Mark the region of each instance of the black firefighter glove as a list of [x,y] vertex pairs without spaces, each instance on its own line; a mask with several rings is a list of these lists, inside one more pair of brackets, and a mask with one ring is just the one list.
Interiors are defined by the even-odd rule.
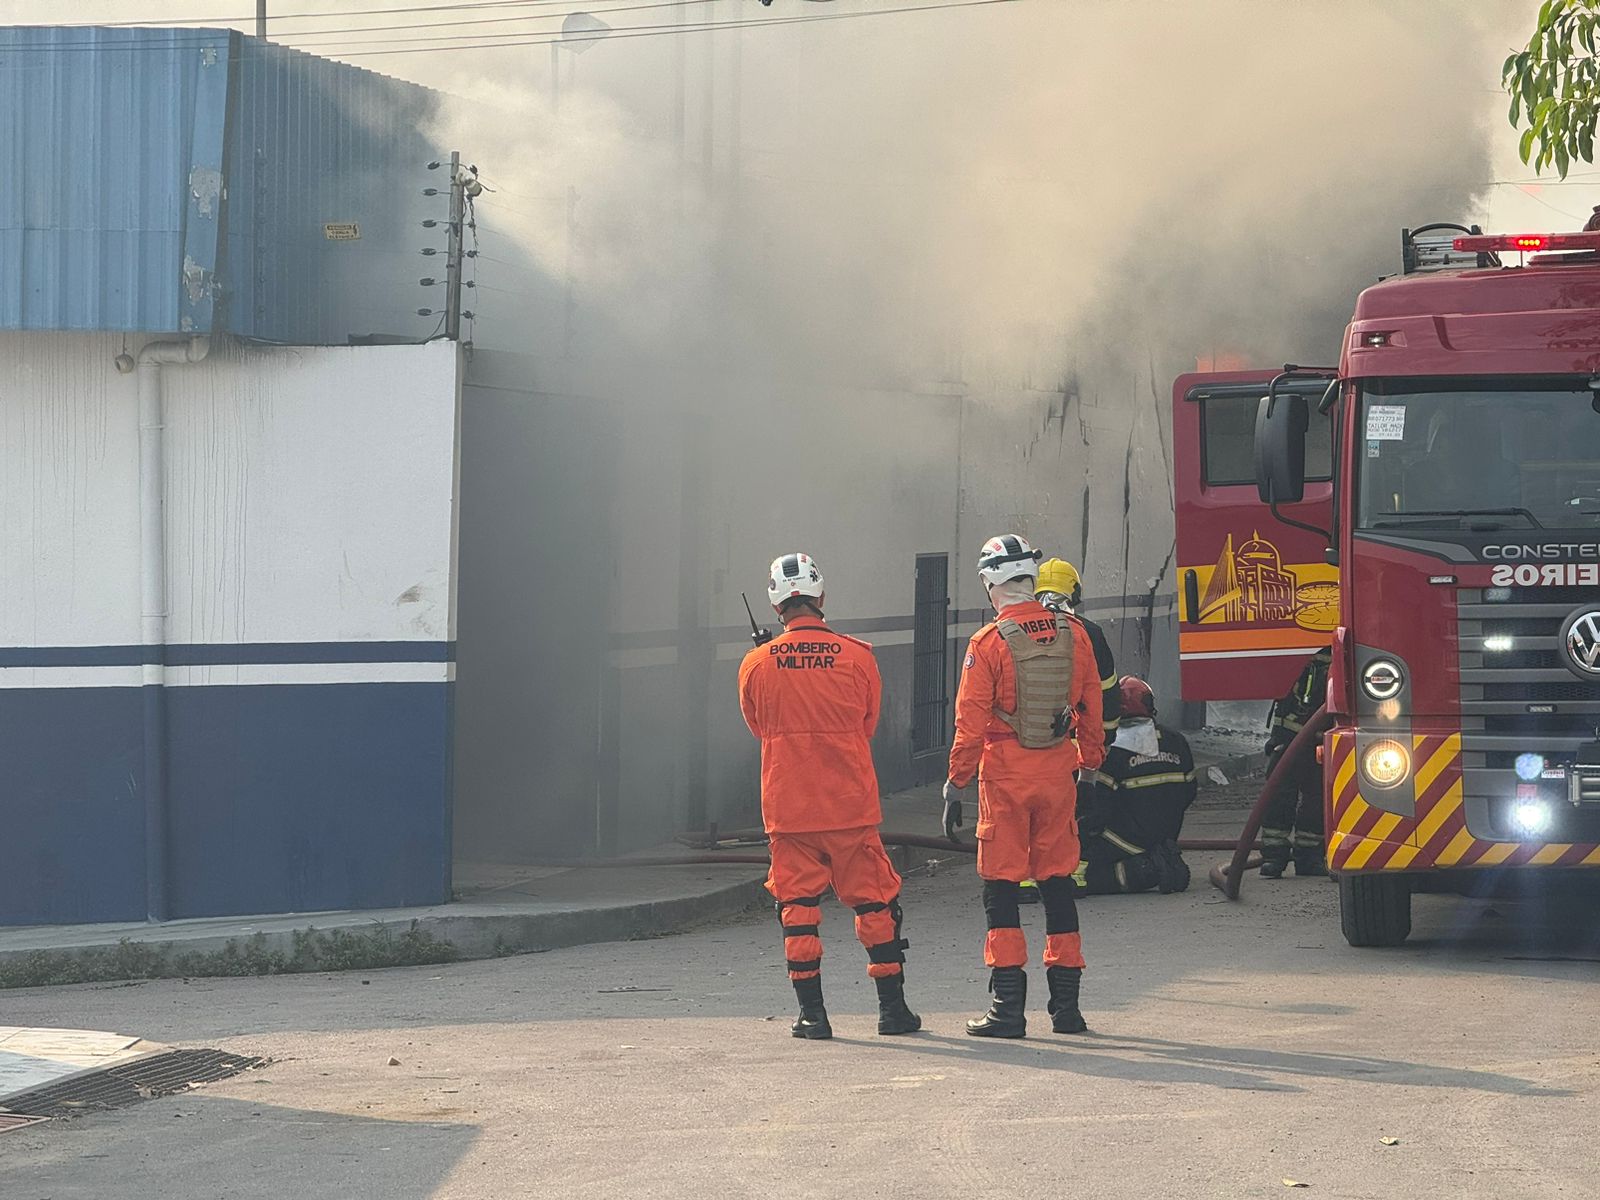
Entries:
[[943,788],[944,807],[943,812],[943,826],[946,836],[953,842],[959,842],[955,831],[963,825],[963,797],[968,789],[958,787],[951,781],[947,780]]

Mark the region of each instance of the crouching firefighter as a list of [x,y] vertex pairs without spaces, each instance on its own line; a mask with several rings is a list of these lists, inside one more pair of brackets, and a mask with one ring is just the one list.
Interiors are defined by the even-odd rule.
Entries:
[[[1328,874],[1325,861],[1322,768],[1309,751],[1289,767],[1289,773],[1267,805],[1261,828],[1263,862],[1260,871],[1263,878],[1281,878],[1292,857],[1296,876],[1324,876]],[[1265,747],[1269,774],[1309,718],[1325,703],[1332,647],[1325,647],[1312,656],[1289,692],[1274,703],[1269,718],[1269,736]]]
[[956,703],[955,731],[945,792],[945,830],[951,838],[963,820],[962,797],[976,777],[978,785],[977,860],[988,927],[984,957],[991,971],[989,1012],[966,1024],[971,1036],[1025,1037],[1027,951],[1017,904],[1022,880],[1036,879],[1046,916],[1045,963],[1050,994],[1048,1007],[1054,1032],[1073,1033],[1087,1030],[1078,1005],[1083,959],[1072,876],[1080,857],[1075,818],[1075,773],[1080,765],[1098,769],[1104,754],[1100,687],[1088,634],[1071,616],[1049,612],[1033,597],[1040,553],[1016,534],[990,538],[981,551],[977,570],[998,617],[970,639]]
[[775,899],[783,934],[788,969],[801,1009],[791,1031],[796,1038],[825,1039],[833,1036],[822,994],[820,924],[822,895],[830,885],[840,900],[854,909],[856,934],[865,947],[879,996],[879,1034],[905,1034],[922,1027],[904,999],[901,879],[885,853],[877,828],[881,815],[878,786],[869,743],[878,719],[882,685],[870,645],[828,629],[823,617],[824,584],[819,568],[806,554],[781,555],[771,564],[768,596],[785,628],[779,636],[746,654],[739,672],[740,705],[745,721],[762,746],[762,811],[772,859],[767,887]]
[[1196,798],[1197,782],[1191,748],[1182,734],[1157,724],[1154,692],[1144,680],[1126,675],[1119,682],[1121,709],[1120,726],[1099,770],[1084,773],[1089,783],[1079,817],[1084,860],[1078,871],[1078,880],[1088,894],[1128,893],[1159,889],[1163,894],[1186,890],[1191,874],[1178,849],[1183,817]]

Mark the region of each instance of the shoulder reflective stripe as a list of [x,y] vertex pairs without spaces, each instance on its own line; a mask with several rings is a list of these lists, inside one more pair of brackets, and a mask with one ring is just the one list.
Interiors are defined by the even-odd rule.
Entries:
[[1111,691],[1117,688],[1118,680],[1118,676],[1114,673],[1101,679],[1101,691]]

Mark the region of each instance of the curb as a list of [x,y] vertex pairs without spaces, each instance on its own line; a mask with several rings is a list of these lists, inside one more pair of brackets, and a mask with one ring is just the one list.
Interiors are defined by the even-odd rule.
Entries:
[[460,961],[538,952],[589,944],[647,939],[676,933],[703,923],[748,911],[758,904],[770,906],[770,897],[761,880],[749,880],[691,896],[598,908],[583,908],[553,913],[458,916],[444,915],[418,920],[417,928],[456,948]]
[[[266,930],[247,935],[121,938],[66,947],[0,950],[0,989],[146,978],[239,976],[381,969],[388,966],[471,961],[591,944],[661,937],[770,903],[761,880],[749,879],[694,895],[600,907],[533,913],[432,913],[412,918],[362,918],[358,914],[318,926],[313,918],[303,927]],[[372,948],[366,961],[347,952],[336,962],[300,957],[307,940],[341,938]],[[396,945],[414,947],[409,956],[396,960],[391,952]]]

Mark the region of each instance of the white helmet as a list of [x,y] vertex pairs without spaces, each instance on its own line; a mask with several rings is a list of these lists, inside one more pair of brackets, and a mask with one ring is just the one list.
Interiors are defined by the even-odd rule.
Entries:
[[803,597],[820,600],[824,590],[824,581],[819,568],[807,554],[797,552],[780,556],[771,563],[768,593],[771,604],[775,607],[790,599]]
[[1021,577],[1037,577],[1042,552],[1034,549],[1022,536],[1007,534],[988,539],[980,553],[977,568],[981,579],[988,588]]

